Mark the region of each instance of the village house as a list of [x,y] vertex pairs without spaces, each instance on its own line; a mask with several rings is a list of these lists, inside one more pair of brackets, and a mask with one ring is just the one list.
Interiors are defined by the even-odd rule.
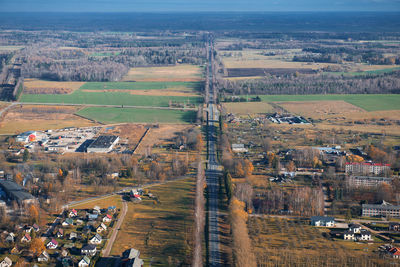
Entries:
[[72,240],[78,239],[77,238],[78,236],[76,232],[71,232],[69,235],[69,239]]
[[116,206],[111,206],[107,208],[107,211],[113,213],[117,212],[116,211]]
[[96,232],[98,233],[102,233],[102,232],[107,230],[107,226],[103,223],[102,223],[97,227]]
[[81,260],[78,265],[80,267],[88,267],[90,264],[90,258],[86,256],[84,256]]
[[10,242],[11,243],[15,242],[15,234],[12,232],[10,232],[6,238],[6,240],[5,238],[6,242]]
[[386,253],[391,257],[395,259],[399,259],[400,257],[400,248],[398,247],[394,247],[388,246],[386,249]]
[[77,225],[82,225],[84,223],[83,220],[79,219],[77,219],[76,222]]
[[97,220],[98,216],[98,214],[88,214],[88,219],[89,221],[93,221]]
[[53,239],[47,244],[47,248],[50,249],[56,249],[58,246],[58,242],[54,239]]
[[101,244],[102,240],[102,237],[97,233],[96,232],[95,236],[94,236],[90,239],[89,243],[92,244],[98,245]]
[[27,233],[31,233],[32,229],[33,229],[32,226],[25,225],[24,227],[24,231]]
[[334,227],[335,225],[335,221],[333,217],[321,216],[315,216],[311,217],[311,225],[315,226],[330,227]]
[[95,206],[93,209],[93,214],[101,214],[101,208],[99,206]]
[[41,229],[40,228],[35,222],[35,225],[34,223],[32,227],[35,232],[37,232]]
[[30,242],[31,240],[31,236],[27,233],[22,237],[21,242],[21,243]]
[[59,238],[63,237],[63,229],[59,228],[61,229],[58,229],[56,236]]
[[392,222],[390,223],[389,224],[389,231],[393,231],[400,232],[400,223]]
[[91,244],[88,244],[83,247],[82,246],[81,253],[82,255],[91,256],[92,256],[92,257],[96,255],[97,251],[97,249],[95,245]]
[[103,218],[103,222],[108,223],[112,221],[112,216],[108,214]]
[[72,209],[69,214],[70,219],[71,218],[79,216],[78,215],[77,211],[74,209]]
[[349,230],[345,231],[343,235],[344,240],[363,241],[372,241],[371,232],[367,230],[363,229],[360,229],[356,227],[352,228],[349,228]]
[[12,266],[12,262],[10,258],[6,257],[5,257],[1,263],[0,261],[0,267],[8,267]]
[[38,257],[38,262],[47,262],[49,259],[49,255],[45,249]]
[[73,219],[71,218],[67,218],[62,224],[62,226],[72,226],[73,224]]
[[133,248],[132,248],[123,252],[121,260],[121,266],[124,267],[142,267],[144,263],[142,259],[139,258],[140,254],[141,253],[137,250]]

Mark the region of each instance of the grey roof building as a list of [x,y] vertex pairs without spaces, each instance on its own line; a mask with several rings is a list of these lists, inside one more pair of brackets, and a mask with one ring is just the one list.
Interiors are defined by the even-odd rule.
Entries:
[[6,194],[9,199],[17,201],[17,203],[21,205],[24,204],[32,204],[36,202],[36,198],[29,193],[25,191],[25,189],[16,183],[12,181],[4,180],[0,180],[0,187]]
[[400,216],[400,206],[398,205],[393,205],[383,200],[382,204],[363,204],[362,207],[362,216],[370,217],[381,216],[387,216],[399,218]]
[[111,136],[100,136],[93,142],[87,147],[87,152],[90,153],[105,153],[110,152],[113,148],[118,142],[119,141],[119,137],[110,135]]

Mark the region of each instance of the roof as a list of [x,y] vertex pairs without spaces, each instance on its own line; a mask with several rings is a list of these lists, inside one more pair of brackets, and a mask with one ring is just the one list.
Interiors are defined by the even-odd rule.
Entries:
[[133,259],[134,258],[139,257],[140,253],[139,250],[137,250],[133,248],[132,248],[130,249],[129,249],[123,252],[123,258]]
[[24,236],[26,239],[31,240],[31,237],[27,232]]
[[71,212],[74,212],[72,213],[77,214],[77,211],[74,209],[72,209]]
[[93,142],[87,147],[89,148],[109,148],[118,138],[118,136],[114,136],[110,135],[111,136],[100,136]]
[[321,216],[312,216],[311,219],[311,221],[323,221],[328,222],[336,220],[333,218],[335,217]]
[[51,243],[55,245],[58,245],[57,239],[56,241],[54,238],[48,243]]
[[400,209],[400,205],[392,205],[391,203],[384,201],[382,201],[382,204],[362,204],[362,208],[365,209],[375,209],[392,210],[398,210]]
[[105,216],[110,219],[112,219],[112,216],[108,214]]
[[84,261],[88,264],[90,264],[90,258],[86,256],[84,256],[81,261],[83,260]]
[[12,264],[12,262],[10,258],[6,257],[2,260],[5,262],[10,265]]
[[97,249],[96,248],[96,246],[92,244],[88,244],[84,246],[84,248],[83,246],[81,250],[89,251]]
[[91,239],[97,238],[95,239],[102,240],[102,238],[97,232],[94,237]]
[[0,185],[4,190],[8,194],[13,195],[11,196],[19,201],[23,201],[27,199],[34,199],[34,196],[33,196],[29,193],[25,191],[25,189],[16,183],[12,181],[4,180],[0,180]]

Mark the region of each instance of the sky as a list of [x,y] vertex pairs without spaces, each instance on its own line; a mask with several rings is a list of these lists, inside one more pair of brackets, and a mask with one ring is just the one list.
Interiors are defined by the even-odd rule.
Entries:
[[400,11],[400,0],[0,0],[0,11],[11,12],[88,12],[168,12],[172,11],[181,12],[214,11],[396,11]]

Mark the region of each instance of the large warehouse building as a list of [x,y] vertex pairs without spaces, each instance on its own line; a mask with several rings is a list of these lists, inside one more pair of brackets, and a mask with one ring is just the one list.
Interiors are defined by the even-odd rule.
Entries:
[[93,142],[87,147],[87,152],[90,153],[106,153],[110,152],[113,148],[118,142],[119,141],[119,137],[110,135],[111,136],[100,136]]
[[33,204],[37,201],[36,198],[29,193],[25,191],[25,189],[16,183],[12,181],[4,180],[0,180],[0,189],[4,192],[8,199],[9,200],[14,200],[20,205],[24,205]]

